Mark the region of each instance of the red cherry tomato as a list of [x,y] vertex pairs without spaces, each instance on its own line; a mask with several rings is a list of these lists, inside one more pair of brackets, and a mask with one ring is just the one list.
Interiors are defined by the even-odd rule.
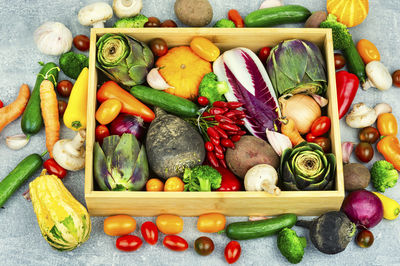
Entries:
[[72,82],[68,80],[63,80],[59,82],[58,81],[57,88],[57,92],[61,95],[59,96],[65,97],[69,97],[71,93],[73,86]]
[[43,163],[43,167],[46,169],[49,174],[54,175],[61,179],[65,177],[67,175],[67,171],[62,167],[52,158],[50,158]]
[[160,24],[160,27],[177,27],[177,23],[176,25],[175,21],[171,20],[166,20]]
[[371,246],[372,245],[374,241],[374,237],[371,231],[365,229],[361,231],[360,231],[357,236],[356,239],[357,244],[361,247],[363,248],[367,248]]
[[343,55],[339,53],[335,53],[334,55],[335,69],[337,70],[343,68],[345,65],[346,61]]
[[83,35],[78,35],[74,37],[73,41],[74,45],[77,49],[81,51],[85,51],[89,50],[90,44],[90,40],[87,36]]
[[4,105],[2,101],[0,99],[0,107],[1,109]]
[[362,162],[367,163],[372,159],[374,155],[374,151],[372,145],[369,143],[365,142],[361,142],[356,146],[355,151],[356,157]]
[[183,251],[187,249],[188,249],[188,244],[186,240],[179,236],[175,235],[166,235],[163,241],[163,245],[169,249],[173,250],[174,251]]
[[154,55],[160,57],[164,55],[168,52],[168,48],[167,44],[163,39],[159,38],[156,38],[150,41],[150,47]]
[[329,153],[331,149],[331,142],[329,138],[323,137],[317,137],[313,142],[317,144],[322,148],[325,153]]
[[325,116],[321,116],[314,121],[311,127],[311,133],[316,137],[321,136],[328,132],[331,126],[331,121],[329,117]]
[[143,242],[142,241],[139,237],[132,235],[126,235],[118,238],[116,242],[116,246],[119,250],[128,252],[137,250],[141,247]]
[[263,64],[265,64],[268,57],[270,53],[271,49],[270,47],[263,47],[259,52],[258,56],[260,60],[261,60]]
[[214,249],[214,245],[213,241],[210,238],[203,236],[196,239],[194,245],[195,250],[199,255],[206,256],[212,253]]
[[224,253],[225,258],[228,263],[231,264],[235,263],[239,258],[241,254],[241,248],[240,244],[236,241],[230,241],[225,248]]
[[203,96],[198,97],[198,100],[197,100],[200,105],[203,106],[207,106],[209,104],[209,100],[205,97]]
[[315,137],[312,133],[308,133],[306,136],[307,143],[308,142],[314,142],[315,138],[316,140],[316,135]]
[[154,223],[150,221],[146,221],[146,222],[142,224],[141,228],[141,232],[142,236],[147,243],[151,245],[153,245],[157,243],[158,239],[158,231],[157,227]]
[[392,75],[393,83],[394,86],[399,87],[400,87],[400,70],[396,70]]
[[66,102],[62,100],[58,100],[58,105],[59,117],[62,118],[64,114],[67,107],[67,102]]
[[110,133],[108,128],[104,125],[100,125],[96,127],[95,132],[95,138],[97,142],[102,143],[102,142],[104,138],[110,136]]
[[144,27],[160,27],[160,20],[158,18],[154,17],[148,17],[148,21],[144,24]]

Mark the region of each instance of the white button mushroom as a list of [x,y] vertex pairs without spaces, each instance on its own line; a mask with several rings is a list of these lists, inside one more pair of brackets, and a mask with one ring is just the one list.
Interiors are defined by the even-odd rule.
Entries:
[[380,90],[388,90],[392,85],[392,77],[387,68],[379,61],[370,61],[366,66],[365,70],[368,77],[367,81],[363,84],[362,83],[362,87],[365,91],[366,90],[371,87],[374,87]]
[[114,0],[113,3],[113,9],[117,17],[121,18],[132,17],[140,13],[140,12],[142,8],[142,0]]
[[265,191],[272,194],[279,195],[281,191],[276,185],[278,181],[278,176],[277,172],[273,166],[266,164],[261,164],[254,166],[248,170],[245,176],[244,181],[245,191]]
[[84,7],[79,11],[78,16],[79,23],[85,26],[93,26],[93,28],[104,28],[104,22],[109,19],[113,16],[113,12],[112,7],[108,4],[104,2],[97,2],[95,3],[94,3]]
[[46,22],[36,29],[34,33],[34,40],[38,49],[44,54],[53,55],[59,55],[69,51],[71,48],[73,39],[71,31],[63,24],[59,22],[54,22],[50,21]]
[[83,169],[85,165],[85,151],[84,144],[86,135],[85,130],[80,130],[73,139],[62,139],[56,142],[54,146],[52,151],[54,159],[60,166],[67,170],[72,171],[77,171]]

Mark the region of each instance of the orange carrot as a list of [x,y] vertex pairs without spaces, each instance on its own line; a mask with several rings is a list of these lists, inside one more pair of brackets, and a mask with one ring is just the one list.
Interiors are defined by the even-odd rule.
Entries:
[[24,111],[30,96],[30,92],[29,88],[27,84],[23,84],[20,88],[20,90],[16,100],[7,106],[0,108],[0,132],[1,132],[3,128],[13,121],[17,119]]
[[46,146],[49,153],[51,159],[53,156],[52,152],[54,144],[59,140],[60,125],[59,118],[58,107],[58,103],[55,91],[54,92],[54,87],[52,82],[48,80],[43,80],[40,86],[40,95],[42,115],[44,121],[46,138]]
[[281,127],[281,133],[285,135],[289,138],[293,145],[294,146],[295,146],[300,143],[305,141],[300,134],[296,128],[294,120],[290,118],[286,118],[284,119],[283,119]]

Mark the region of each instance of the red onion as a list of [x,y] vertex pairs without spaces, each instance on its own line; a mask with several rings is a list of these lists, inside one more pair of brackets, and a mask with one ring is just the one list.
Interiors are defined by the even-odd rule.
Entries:
[[144,124],[143,119],[140,117],[127,114],[119,114],[113,121],[110,125],[110,131],[111,135],[117,135],[121,136],[124,133],[129,133],[135,135],[135,136],[139,141],[145,134],[146,128]]
[[383,206],[381,201],[376,195],[369,191],[365,190],[358,190],[353,192],[352,192],[347,196],[343,202],[342,207],[342,211],[347,215],[349,219],[353,222],[360,228],[371,228],[375,226],[382,220],[383,216]]

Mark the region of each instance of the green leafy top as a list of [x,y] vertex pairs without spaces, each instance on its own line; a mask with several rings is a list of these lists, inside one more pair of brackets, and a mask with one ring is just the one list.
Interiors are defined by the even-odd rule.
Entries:
[[347,26],[337,21],[337,17],[331,14],[330,13],[325,21],[324,21],[320,24],[320,28],[330,28],[332,29],[333,41],[334,49],[343,50],[344,50],[353,44],[352,36],[349,32]]

